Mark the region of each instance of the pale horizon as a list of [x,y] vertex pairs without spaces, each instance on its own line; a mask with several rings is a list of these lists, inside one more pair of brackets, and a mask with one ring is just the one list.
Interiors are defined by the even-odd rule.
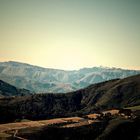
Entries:
[[0,0],[0,48],[0,61],[16,61],[48,68],[68,70],[77,70],[84,67],[92,67],[97,66],[114,67],[118,68],[140,70],[140,6],[140,0],[103,0],[58,0],[22,0],[24,1],[14,0],[10,1],[4,0]]
[[35,66],[43,68],[54,69],[61,70],[70,71],[79,70],[85,68],[92,68],[96,67],[109,68],[109,69],[112,68],[120,69],[127,70],[136,70],[137,71],[138,70],[139,72],[140,69],[126,68],[120,67],[108,66],[98,65],[94,66],[80,67],[76,69],[63,69],[59,68],[47,67],[41,65],[33,64],[27,62],[15,61],[10,60],[8,61],[0,61],[0,63],[13,62],[27,64],[33,66]]

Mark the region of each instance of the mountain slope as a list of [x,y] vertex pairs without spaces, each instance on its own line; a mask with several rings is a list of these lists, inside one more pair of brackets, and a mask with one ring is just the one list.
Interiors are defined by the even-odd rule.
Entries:
[[77,90],[89,86],[90,84],[99,83],[108,80],[119,78],[123,78],[134,75],[139,74],[140,74],[140,71],[130,70],[126,70],[114,68],[95,67],[91,68],[85,68],[75,71],[68,71],[52,69],[44,68],[31,65],[27,64],[10,61],[8,62],[1,62],[0,65],[0,79],[17,87],[22,88],[28,89],[35,92],[39,93],[43,93],[48,92],[48,93],[53,92],[58,93],[63,92],[63,93]]
[[18,96],[18,95],[20,96],[23,95],[21,96],[25,95],[29,95],[32,93],[28,90],[24,89],[19,89],[1,80],[0,81],[0,97],[7,96]]
[[[4,121],[9,120],[9,115],[10,115],[10,119],[21,118],[24,116],[24,118],[33,119],[43,119],[57,117],[73,116],[75,115],[86,114],[102,110],[112,108],[119,108],[131,106],[140,105],[140,75],[136,75],[131,77],[120,80],[121,79],[112,80],[105,82],[89,86],[90,87],[73,92],[65,94],[37,94],[29,96],[10,98],[8,100],[3,98],[3,99],[0,100],[0,108],[1,108],[0,112],[1,116],[0,117],[0,121]],[[13,118],[11,118],[12,115]]]

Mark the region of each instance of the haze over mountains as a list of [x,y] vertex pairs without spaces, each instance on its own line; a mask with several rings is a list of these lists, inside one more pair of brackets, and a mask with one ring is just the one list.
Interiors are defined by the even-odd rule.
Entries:
[[27,89],[37,93],[48,93],[50,92],[57,93],[61,92],[62,93],[68,92],[80,89],[90,85],[91,84],[99,83],[105,81],[113,79],[123,78],[134,75],[139,74],[140,74],[140,71],[132,70],[127,70],[115,68],[98,67],[88,68],[84,68],[79,70],[67,71],[40,67],[18,62],[10,61],[8,62],[1,62],[0,65],[0,79],[17,87]]

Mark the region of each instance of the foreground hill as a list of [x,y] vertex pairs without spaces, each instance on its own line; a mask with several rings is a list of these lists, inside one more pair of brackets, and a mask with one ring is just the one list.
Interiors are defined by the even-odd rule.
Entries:
[[139,74],[140,74],[140,71],[131,70],[127,70],[114,68],[96,67],[90,68],[84,68],[79,70],[69,71],[60,70],[44,68],[31,65],[27,64],[10,61],[8,62],[4,62],[0,63],[0,79],[17,87],[22,88],[28,89],[35,92],[41,93],[50,92],[61,93],[73,91],[89,86],[89,85],[105,81],[118,78],[123,78],[134,75]]
[[97,112],[101,110],[113,108],[119,108],[140,105],[140,75],[136,75],[128,78],[122,79],[118,79],[92,85],[84,89],[83,89],[73,92],[65,94],[40,94],[30,95],[22,97],[2,98],[0,100],[0,120],[1,122],[12,121],[16,119],[26,118],[29,119],[36,120],[50,118],[62,117],[71,116],[75,116],[83,114],[89,114],[87,113]]
[[28,90],[24,89],[19,89],[14,86],[11,85],[1,80],[0,81],[0,97],[9,96],[19,96],[23,95],[21,96],[25,95],[29,95],[32,93]]

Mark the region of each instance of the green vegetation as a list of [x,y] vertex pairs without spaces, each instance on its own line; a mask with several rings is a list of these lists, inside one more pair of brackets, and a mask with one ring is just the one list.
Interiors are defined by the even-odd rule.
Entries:
[[137,106],[129,107],[125,108],[127,109],[131,109],[133,111],[140,110],[140,105]]
[[13,137],[9,134],[5,133],[0,133],[0,140],[8,140],[6,139],[10,140],[11,137]]

